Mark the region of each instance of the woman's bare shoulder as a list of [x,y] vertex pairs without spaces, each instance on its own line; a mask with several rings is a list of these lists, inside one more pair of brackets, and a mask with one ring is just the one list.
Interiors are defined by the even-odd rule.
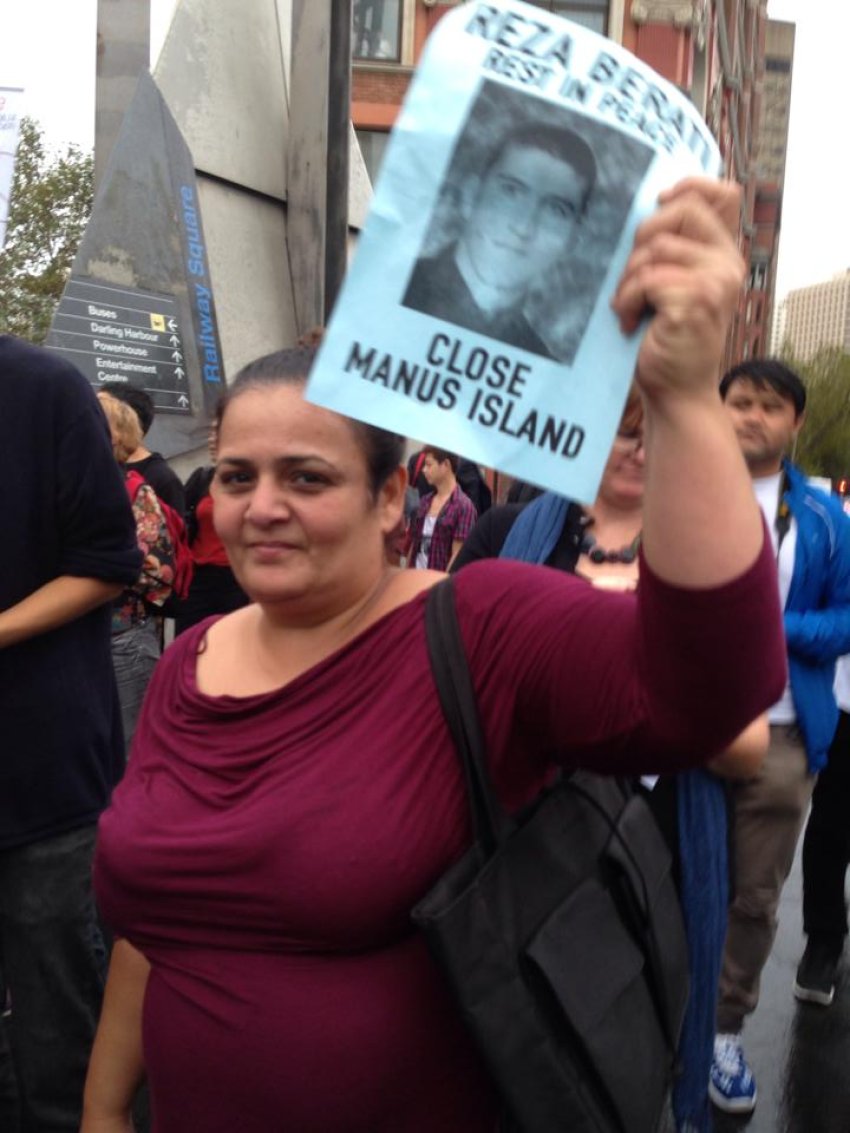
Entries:
[[216,650],[229,648],[236,640],[244,640],[245,636],[255,629],[258,621],[258,608],[252,604],[242,607],[215,620],[208,626],[198,652],[204,652],[210,649]]
[[428,590],[448,576],[443,572],[428,570],[411,570],[403,569],[396,572],[390,581],[386,593],[389,608],[403,605],[414,599],[420,594]]

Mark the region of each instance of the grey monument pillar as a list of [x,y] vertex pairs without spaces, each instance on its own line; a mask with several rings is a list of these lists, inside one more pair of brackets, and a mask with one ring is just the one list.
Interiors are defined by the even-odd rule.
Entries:
[[150,37],[150,0],[97,0],[97,40],[94,179],[96,191],[101,182],[127,110],[132,100],[140,74],[149,69]]

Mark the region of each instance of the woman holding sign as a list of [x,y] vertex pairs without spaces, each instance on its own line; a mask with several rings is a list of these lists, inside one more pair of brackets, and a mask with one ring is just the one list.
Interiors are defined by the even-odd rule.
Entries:
[[[469,844],[467,804],[457,760],[431,681],[424,629],[425,597],[440,575],[388,567],[384,540],[402,514],[405,481],[398,438],[307,403],[302,393],[313,352],[294,349],[252,364],[237,378],[220,413],[214,494],[216,527],[251,606],[187,631],[166,654],[151,684],[131,766],[102,821],[95,879],[103,912],[118,936],[87,1087],[84,1133],[124,1133],[136,1084],[147,1073],[156,1131],[331,1133],[493,1133],[499,1103],[446,988],[409,919],[410,910]],[[655,310],[640,352],[638,378],[646,405],[646,482],[640,593],[595,593],[570,577],[509,562],[476,563],[456,577],[457,603],[497,789],[511,809],[532,798],[552,771],[545,753],[606,772],[672,769],[706,759],[779,695],[785,676],[774,564],[735,437],[716,394],[718,367],[744,269],[729,231],[738,209],[737,189],[727,185],[690,182],[665,195],[657,213],[641,229],[613,302],[625,334],[634,331],[647,308]],[[725,539],[716,539],[716,515],[723,513]]]

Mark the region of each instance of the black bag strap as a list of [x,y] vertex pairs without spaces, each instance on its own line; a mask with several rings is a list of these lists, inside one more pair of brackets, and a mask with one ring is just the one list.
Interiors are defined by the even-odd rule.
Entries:
[[514,824],[503,809],[493,789],[486,763],[484,738],[478,714],[474,690],[457,619],[452,578],[447,578],[432,588],[426,602],[426,635],[431,666],[440,702],[464,771],[475,840],[489,858],[514,829]]

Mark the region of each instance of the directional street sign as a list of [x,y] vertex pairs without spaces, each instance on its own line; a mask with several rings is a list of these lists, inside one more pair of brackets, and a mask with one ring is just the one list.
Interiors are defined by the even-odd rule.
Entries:
[[148,74],[143,72],[94,201],[92,213],[45,343],[76,365],[97,389],[127,384],[148,390],[157,411],[145,444],[168,458],[199,449],[206,440],[209,425],[226,382],[197,181],[192,156],[161,95]]
[[173,297],[72,276],[65,289],[51,329],[51,345],[69,358],[97,389],[129,384],[143,388],[151,395],[158,413],[191,414],[191,397],[184,366],[185,358],[176,302]]

